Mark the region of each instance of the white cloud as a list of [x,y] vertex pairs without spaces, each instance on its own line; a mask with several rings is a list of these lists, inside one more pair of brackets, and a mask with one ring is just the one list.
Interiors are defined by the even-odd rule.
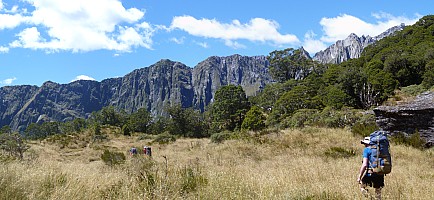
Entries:
[[76,77],[74,77],[76,78],[72,80],[69,82],[73,82],[79,80],[93,80],[94,82],[95,79],[89,76],[85,75],[80,75]]
[[321,38],[321,41],[326,42],[335,42],[338,40],[342,40],[349,36],[352,32],[359,36],[365,35],[376,36],[380,34],[390,28],[399,24],[404,23],[407,25],[411,25],[415,23],[421,16],[416,16],[413,18],[409,18],[400,16],[396,17],[392,15],[385,13],[374,13],[373,16],[377,21],[373,23],[369,23],[362,20],[356,17],[346,14],[342,14],[336,17],[332,18],[322,18],[319,24],[323,27],[324,34]]
[[311,56],[315,54],[314,53],[318,52],[327,48],[327,43],[326,45],[323,41],[315,39],[316,35],[313,31],[310,31],[306,33],[304,37],[303,48],[307,51],[308,51]]
[[209,48],[209,45],[205,42],[197,42],[196,44],[204,48]]
[[0,30],[5,29],[12,29],[18,26],[22,23],[26,21],[26,17],[23,16],[19,14],[12,14],[14,15],[8,14],[0,14]]
[[14,78],[9,78],[2,81],[0,81],[0,84],[9,85],[11,85],[13,82],[14,81],[18,78],[12,77]]
[[230,40],[226,40],[225,43],[225,45],[230,47],[234,49],[243,49],[247,48],[246,46],[239,43],[235,41]]
[[[0,29],[3,27],[12,27],[24,22],[28,25],[36,27],[28,27],[18,34],[18,39],[11,43],[14,47],[41,49],[51,52],[51,51],[68,50],[75,52],[84,51],[90,51],[103,49],[127,52],[136,47],[143,47],[151,49],[152,43],[152,37],[154,33],[154,28],[147,23],[143,21],[144,11],[133,8],[128,9],[123,6],[120,0],[93,0],[91,1],[85,0],[63,1],[53,0],[24,0],[35,8],[28,16],[21,19],[17,17],[17,22],[9,25],[3,22],[0,15]],[[11,18],[14,15],[8,15],[7,17]],[[18,10],[16,7],[12,10]]]
[[174,37],[170,39],[170,41],[175,42],[177,44],[184,44],[185,37],[177,38]]
[[9,47],[0,46],[0,53],[8,53],[9,51]]
[[276,45],[291,44],[296,44],[300,42],[295,35],[289,34],[282,34],[278,32],[279,24],[275,21],[258,18],[251,19],[248,23],[242,24],[237,20],[233,20],[232,23],[222,23],[214,19],[199,19],[189,16],[178,16],[173,18],[170,28],[171,30],[178,29],[185,31],[192,35],[200,37],[221,39],[225,41],[225,44],[233,45],[238,43],[234,41],[242,39],[257,42],[270,42]]

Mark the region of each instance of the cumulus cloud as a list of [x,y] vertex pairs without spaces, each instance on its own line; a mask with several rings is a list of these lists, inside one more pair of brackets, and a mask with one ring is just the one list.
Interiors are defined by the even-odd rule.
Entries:
[[13,82],[14,81],[18,78],[12,77],[14,78],[10,78],[0,81],[0,84],[7,85],[11,85]]
[[293,44],[299,43],[298,39],[295,35],[289,34],[282,34],[278,32],[279,24],[275,21],[259,18],[251,19],[248,23],[244,24],[237,20],[234,20],[230,23],[222,23],[214,19],[197,19],[191,16],[178,16],[173,18],[170,28],[170,30],[179,29],[185,31],[191,35],[200,37],[220,39],[224,40],[227,45],[233,45],[235,44],[240,45],[235,41],[242,39],[257,42],[270,42],[276,45]]
[[93,80],[94,82],[95,79],[89,76],[85,75],[80,75],[76,77],[72,80],[69,82],[72,82],[80,80]]
[[0,30],[7,29],[12,29],[18,26],[27,20],[27,17],[23,16],[19,14],[0,14]]
[[313,31],[309,31],[305,34],[304,39],[303,46],[306,51],[308,51],[313,57],[313,53],[314,53],[318,52],[327,48],[327,46],[323,41],[315,39],[316,35]]
[[376,36],[380,34],[390,28],[398,25],[402,23],[406,25],[411,25],[418,21],[422,16],[417,14],[412,18],[401,16],[394,16],[387,13],[382,12],[372,14],[373,19],[374,17],[374,22],[367,22],[360,19],[354,16],[346,14],[342,14],[336,17],[330,18],[323,18],[320,20],[320,24],[322,27],[323,32],[321,36],[319,36],[312,31],[307,32],[304,37],[303,46],[311,55],[325,49],[330,45],[334,43],[339,40],[342,40],[346,38],[352,33],[354,33],[359,36],[359,37],[363,35]]
[[[53,0],[23,0],[35,9],[31,12],[23,11],[19,14],[0,14],[0,29],[13,28],[23,24],[31,27],[27,27],[17,34],[17,40],[10,43],[11,47],[19,47],[23,48],[40,49],[48,51],[53,51],[68,50],[73,52],[98,50],[102,49],[128,52],[137,47],[152,48],[152,39],[155,29],[149,24],[143,21],[145,11],[134,8],[125,8],[122,4],[120,0],[93,0],[91,1],[85,0],[63,1]],[[12,7],[11,11],[17,11],[18,7]]]
[[415,23],[421,16],[416,16],[413,18],[409,18],[401,16],[396,17],[392,15],[385,13],[374,13],[373,16],[377,21],[373,23],[366,22],[356,17],[346,14],[342,14],[336,17],[332,18],[321,18],[320,24],[324,32],[324,34],[321,38],[322,41],[327,42],[335,42],[338,40],[342,40],[352,33],[354,33],[359,36],[365,35],[376,36],[387,30],[387,29],[405,22],[406,25],[411,25]]

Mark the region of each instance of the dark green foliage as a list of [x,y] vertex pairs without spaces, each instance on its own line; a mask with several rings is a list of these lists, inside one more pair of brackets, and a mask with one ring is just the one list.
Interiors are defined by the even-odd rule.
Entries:
[[335,85],[330,85],[324,89],[325,94],[322,97],[322,103],[326,106],[333,107],[331,108],[339,109],[343,107],[348,105],[350,101],[350,96],[343,91],[339,86]]
[[286,118],[291,116],[296,110],[303,109],[314,109],[322,107],[322,104],[317,94],[315,89],[304,85],[298,85],[291,90],[287,92],[277,101],[273,110],[271,114],[272,119],[279,121]]
[[252,103],[260,107],[264,108],[266,112],[269,112],[274,106],[274,105],[281,96],[287,91],[292,90],[290,89],[297,85],[297,81],[293,79],[290,80],[283,83],[277,83],[269,84],[265,86],[264,90],[255,96],[250,98]]
[[151,113],[149,112],[144,108],[140,108],[137,112],[135,112],[130,115],[127,123],[128,125],[131,129],[131,131],[141,132],[144,133],[148,133],[148,127],[151,125],[152,119]]
[[338,158],[349,158],[356,155],[355,152],[356,151],[352,149],[348,149],[340,147],[332,147],[328,149],[324,152],[324,154],[325,156],[337,159]]
[[227,131],[225,131],[221,132],[212,134],[210,138],[211,142],[217,143],[221,143],[225,141],[226,140],[230,139],[232,135],[232,133]]
[[3,126],[0,130],[0,134],[7,134],[12,133],[12,128],[11,130],[10,126],[7,125]]
[[62,123],[59,124],[59,128],[61,133],[69,134],[81,132],[87,128],[87,124],[85,119],[81,118],[76,118],[76,119]]
[[364,114],[357,120],[351,128],[352,133],[356,135],[359,135],[363,137],[367,137],[368,136],[373,132],[379,129],[375,121],[375,116],[372,114]]
[[306,77],[314,67],[315,68],[317,64],[313,61],[304,55],[301,50],[295,50],[291,48],[289,48],[282,50],[278,50],[271,52],[267,58],[270,63],[270,73],[273,78],[279,82],[283,83],[291,79],[295,79],[297,78],[302,79]]
[[127,124],[126,124],[122,126],[122,131],[123,135],[127,136],[131,136],[132,130],[131,125]]
[[169,130],[170,120],[168,117],[158,116],[157,116],[154,121],[150,126],[149,128],[149,132],[154,135],[159,135],[157,134],[163,133]]
[[92,127],[94,135],[101,135],[101,125],[98,123],[94,123]]
[[255,106],[252,106],[250,110],[246,113],[246,117],[245,117],[241,128],[245,130],[259,131],[265,128],[265,122],[266,118],[259,107]]
[[110,166],[118,165],[124,163],[126,159],[125,154],[118,152],[112,152],[108,150],[104,150],[103,154],[101,156],[102,161],[106,164]]
[[29,144],[28,146],[22,136],[17,133],[3,133],[1,134],[0,135],[0,149],[2,150],[11,156],[22,160],[24,156],[24,152],[25,152],[30,148]]
[[180,135],[186,137],[194,137],[199,138],[208,136],[208,132],[202,116],[200,112],[189,108],[182,108],[181,105],[177,105],[173,106],[169,106],[166,110],[170,117],[169,129],[170,133],[176,135]]
[[407,136],[403,133],[394,133],[390,140],[396,144],[401,144],[409,146],[420,149],[423,149],[424,147],[425,142],[424,140],[420,138],[420,134],[416,131],[416,132],[412,134],[409,136]]
[[297,110],[289,119],[287,118],[283,123],[284,127],[301,128],[306,126],[313,125],[317,124],[319,119],[319,110],[315,109],[299,109],[301,110]]
[[158,135],[152,142],[155,143],[155,142],[161,144],[168,144],[176,141],[176,137],[167,132],[165,132],[163,133]]
[[[429,58],[432,60],[428,61],[428,62],[425,67],[425,73],[423,75],[423,79],[422,84],[426,90],[434,86],[434,58]],[[434,54],[434,49],[432,49],[432,54]],[[434,57],[434,55],[432,55],[428,57]]]
[[355,110],[350,108],[346,108],[339,110],[334,109],[330,107],[326,107],[319,115],[319,119],[316,125],[324,127],[335,128],[343,128],[347,126],[349,127],[353,126],[356,121],[360,118],[361,114],[359,110]]
[[215,94],[215,99],[211,109],[211,113],[212,122],[218,130],[228,130],[232,131],[236,129],[240,129],[246,113],[250,108],[250,104],[242,87],[233,85],[227,85],[229,86],[224,86],[217,90]]
[[109,107],[105,107],[101,110],[97,112],[93,112],[91,117],[96,122],[102,125],[109,125],[121,127],[125,122],[126,120],[126,114],[123,112],[119,112],[115,110],[115,107],[111,106],[107,106]]
[[415,96],[422,93],[423,92],[427,91],[426,90],[422,85],[412,85],[405,87],[401,88],[401,92],[406,95],[413,96]]
[[362,56],[367,63],[373,60],[379,60],[383,66],[380,69],[392,75],[392,78],[399,82],[399,86],[404,87],[411,85],[419,85],[426,77],[426,84],[430,86],[430,82],[428,75],[430,72],[425,76],[424,74],[429,70],[429,63],[434,59],[434,33],[433,35],[434,25],[430,22],[434,20],[434,15],[429,15],[422,18],[414,25],[405,27],[403,31],[398,32],[393,36],[385,38],[373,45],[371,45],[364,49]]

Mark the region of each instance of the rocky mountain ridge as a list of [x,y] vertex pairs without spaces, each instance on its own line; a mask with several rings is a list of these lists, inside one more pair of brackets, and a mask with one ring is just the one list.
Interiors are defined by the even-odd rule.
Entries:
[[[184,107],[191,107],[203,111],[213,100],[215,92],[222,86],[231,84],[241,85],[249,96],[254,95],[269,83],[274,82],[268,71],[269,62],[265,56],[249,56],[234,55],[225,57],[212,56],[199,63],[193,69],[181,63],[168,60],[162,60],[148,67],[135,70],[123,77],[106,79],[100,82],[79,80],[68,84],[60,84],[48,81],[44,83],[41,87],[24,85],[20,86],[6,86],[0,88],[0,127],[8,125],[15,130],[22,130],[30,124],[36,122],[41,123],[45,121],[67,121],[78,117],[87,118],[93,111],[97,111],[106,106],[112,106],[130,113],[142,108],[146,108],[154,115],[161,115],[166,105],[180,104]],[[402,29],[405,24],[401,24],[388,30],[376,37],[351,35],[345,40],[340,41],[315,55],[313,59],[323,63],[339,63],[352,58],[358,58],[365,47]],[[308,73],[298,69],[293,77],[300,80]],[[305,57],[311,59],[308,53],[301,46],[300,50]]]
[[181,63],[168,60],[162,60],[148,67],[135,70],[123,77],[106,79],[100,82],[80,80],[67,84],[60,84],[48,81],[44,83],[41,87],[24,85],[20,86],[8,86],[0,88],[0,127],[8,125],[15,130],[22,130],[31,123],[49,121],[66,121],[78,117],[87,118],[93,111],[97,111],[106,106],[112,106],[130,113],[142,108],[146,108],[154,115],[161,115],[166,105],[180,104],[184,107],[192,107],[203,111],[212,101],[216,90],[224,85],[233,84],[242,86],[248,95],[253,95],[273,80],[268,72],[268,62],[265,56],[249,56],[231,55],[233,56],[221,57],[213,56],[201,62],[193,69]]
[[313,60],[317,61],[321,63],[338,64],[353,58],[359,58],[362,53],[364,48],[386,37],[394,34],[395,32],[403,30],[406,24],[400,24],[389,29],[379,35],[374,37],[368,36],[363,35],[360,37],[353,33],[348,36],[345,40],[340,40],[335,43],[324,50],[319,52],[314,55]]

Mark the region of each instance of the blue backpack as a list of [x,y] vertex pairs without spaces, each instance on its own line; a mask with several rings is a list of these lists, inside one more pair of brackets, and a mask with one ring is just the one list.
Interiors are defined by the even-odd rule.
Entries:
[[386,132],[382,131],[374,131],[374,132],[370,134],[370,141],[371,155],[369,159],[370,164],[370,168],[373,172],[381,175],[388,174],[391,172],[392,168],[392,162],[390,153],[389,148],[390,147]]

